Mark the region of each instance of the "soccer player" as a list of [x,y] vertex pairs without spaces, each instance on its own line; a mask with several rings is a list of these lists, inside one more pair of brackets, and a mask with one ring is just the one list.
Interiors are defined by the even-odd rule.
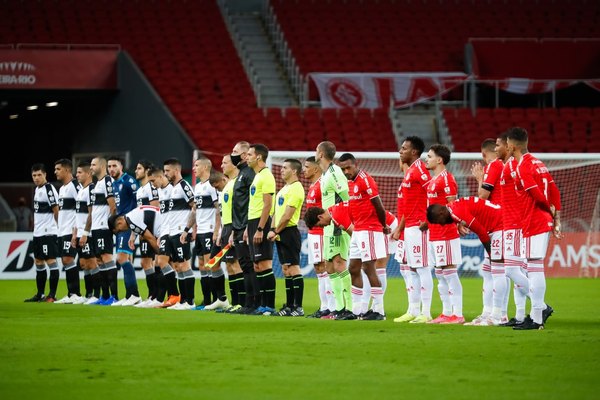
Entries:
[[[159,249],[155,257],[155,263],[160,271],[160,275],[158,275],[158,282],[157,301],[163,303],[154,305],[153,308],[166,308],[174,306],[180,302],[181,298],[177,285],[176,272],[170,264],[172,249],[171,243],[169,239],[169,206],[171,194],[173,186],[166,177],[162,168],[153,166],[149,171],[149,179],[152,185],[157,188],[158,192],[159,206],[160,211],[163,216],[163,221],[158,243]],[[164,300],[166,294],[168,294],[167,300]]]
[[[346,231],[337,227],[333,223],[324,227],[324,255],[333,293],[335,300],[335,309],[332,314],[321,317],[329,319],[349,317],[352,313],[351,278],[346,264],[349,254],[350,237]],[[347,179],[339,167],[333,162],[336,154],[336,145],[328,140],[317,145],[315,158],[323,172],[321,182],[322,208],[327,209],[338,203],[349,200]]]
[[[136,193],[139,187],[139,183],[130,175],[123,171],[124,165],[124,161],[121,157],[115,156],[108,157],[108,171],[113,180],[114,197],[116,206],[117,214],[123,215],[135,208],[137,205]],[[133,251],[129,246],[129,240],[132,232],[124,231],[117,234],[115,243],[116,247],[117,265],[122,268],[126,292],[125,297],[114,303],[113,306],[132,306],[142,301],[139,292],[134,268],[132,264]]]
[[229,239],[229,243],[234,246],[236,257],[243,271],[245,294],[245,304],[235,312],[241,314],[252,314],[260,305],[260,299],[257,291],[258,289],[257,277],[251,257],[248,243],[244,236],[247,227],[249,206],[250,190],[255,174],[254,170],[248,166],[247,159],[249,147],[249,143],[245,141],[241,141],[235,144],[230,157],[233,165],[237,167],[239,172],[235,181],[233,190],[232,211],[232,224],[233,232]]
[[90,194],[92,207],[82,235],[80,239],[80,246],[84,247],[91,239],[91,246],[94,254],[98,260],[101,278],[101,284],[102,294],[100,299],[92,304],[101,305],[110,305],[118,301],[117,267],[113,257],[114,245],[112,232],[108,228],[108,217],[116,213],[116,207],[113,189],[113,181],[107,171],[107,159],[97,156],[92,159],[90,168],[96,180],[96,184]]
[[[181,162],[175,158],[168,158],[163,164],[165,176],[173,186],[170,197],[168,212],[169,212],[168,222],[169,226],[169,239],[171,246],[171,251],[170,258],[172,262],[179,280],[180,302],[168,308],[171,310],[190,310],[194,308],[195,277],[191,267],[191,248],[188,234],[192,231],[193,226],[187,225],[191,214],[194,201],[193,189],[189,183],[183,179],[181,171]],[[186,235],[182,234],[186,231]]]
[[272,267],[273,243],[267,240],[267,235],[270,230],[272,221],[273,197],[275,193],[276,185],[274,176],[266,164],[268,149],[264,144],[253,144],[249,147],[247,158],[248,166],[254,170],[255,174],[250,190],[250,196],[248,204],[248,214],[247,237],[251,256],[254,263],[261,302],[253,314],[272,315],[275,311],[275,300],[276,282]]
[[547,319],[553,312],[553,308],[546,304],[544,300],[546,285],[544,270],[544,260],[547,250],[550,232],[558,239],[562,238],[560,215],[561,204],[559,191],[548,169],[543,163],[528,152],[528,135],[526,130],[521,128],[515,128],[508,131],[507,141],[509,152],[517,162],[516,170],[519,188],[522,188],[523,194],[520,198],[524,216],[522,231],[524,240],[523,253],[527,260],[527,266],[531,305],[530,318],[526,319],[523,324],[515,325],[512,329],[521,330],[532,330],[543,329]]
[[99,300],[100,296],[101,279],[100,272],[97,261],[89,242],[84,245],[80,245],[80,240],[84,233],[89,236],[89,232],[84,231],[92,208],[91,197],[91,192],[95,186],[92,179],[92,174],[89,161],[82,161],[77,165],[76,176],[80,188],[77,194],[76,203],[76,228],[73,233],[71,244],[77,250],[79,258],[79,263],[84,273],[85,297],[81,297],[73,302],[73,304],[90,304]]
[[[358,167],[355,157],[349,153],[344,153],[338,158],[339,165],[348,180],[349,190],[349,206],[353,227],[350,246],[350,271],[352,279],[352,316],[345,319],[356,319],[360,316],[365,320],[385,320],[383,292],[375,267],[376,260],[387,258],[387,242],[386,235],[391,231],[386,222],[386,212],[379,195],[377,184],[369,174]],[[373,300],[373,309],[367,311],[362,309],[363,285],[362,272],[363,268],[369,281],[370,295]]]
[[[329,315],[335,308],[335,300],[332,291],[329,276],[323,254],[323,227],[316,226],[309,230],[307,235],[308,247],[308,260],[309,264],[313,265],[318,281],[318,290],[320,302],[320,308],[312,314],[307,316],[311,318],[318,318]],[[303,173],[305,178],[309,180],[310,184],[305,199],[307,207],[322,207],[321,184],[322,171],[314,156],[310,156],[305,161],[303,167]]]
[[54,173],[58,180],[63,185],[59,188],[58,195],[59,210],[58,219],[58,243],[61,254],[61,261],[66,275],[67,295],[61,299],[56,301],[57,304],[71,304],[81,298],[80,287],[79,268],[75,260],[77,253],[77,248],[71,245],[74,231],[76,228],[76,200],[79,188],[78,182],[73,176],[72,162],[68,159],[58,159],[54,165]]
[[[232,205],[234,185],[238,175],[239,171],[233,164],[231,160],[231,156],[228,154],[223,157],[221,165],[222,174],[215,174],[211,175],[210,180],[211,185],[216,189],[219,194],[219,200],[221,215],[221,222],[222,226],[219,230],[219,234],[217,238],[217,248],[224,248],[228,243],[233,231],[232,224]],[[224,259],[226,266],[231,297],[231,302],[229,307],[224,308],[223,312],[230,313],[235,312],[242,308],[245,303],[246,294],[244,286],[244,276],[240,265],[236,258],[235,249],[231,249],[225,254]]]
[[[31,169],[32,179],[35,186],[34,199],[34,228],[33,235],[34,261],[36,268],[36,281],[37,291],[35,295],[25,300],[25,302],[52,302],[56,301],[56,294],[59,278],[59,269],[56,259],[59,255],[59,250],[57,244],[58,225],[57,225],[59,209],[58,200],[58,193],[52,184],[47,181],[47,174],[45,164],[37,163],[32,165]],[[45,288],[48,277],[46,265],[50,271],[49,292],[47,298],[45,294]]]
[[400,149],[401,161],[409,166],[402,183],[403,211],[404,221],[400,225],[404,227],[404,244],[407,262],[411,269],[411,281],[415,291],[420,290],[420,303],[411,303],[409,312],[394,319],[394,322],[426,323],[431,320],[431,306],[433,287],[433,280],[431,272],[431,255],[428,248],[428,233],[426,220],[427,200],[427,185],[431,178],[425,164],[420,158],[425,146],[421,138],[414,136],[409,136],[403,142]]
[[[493,263],[486,258],[482,266],[483,288],[482,292],[483,306],[483,312],[470,323],[476,325],[483,323],[490,318],[493,311],[493,307],[500,307],[502,323],[508,322],[507,314],[508,300],[509,293],[508,288],[509,282],[505,275],[504,264],[504,260],[498,260]],[[501,204],[500,176],[501,176],[504,164],[496,152],[496,140],[489,138],[483,141],[481,147],[481,151],[485,166],[484,168],[479,162],[474,163],[472,167],[472,174],[476,179],[478,183],[478,197],[489,201],[495,204]]]
[[[435,272],[438,282],[438,290],[443,306],[443,311],[438,317],[428,322],[438,324],[461,324],[465,322],[462,311],[462,286],[457,271],[458,266],[462,263],[462,258],[459,235],[456,225],[448,225],[428,224],[429,236],[429,250],[433,256]],[[451,151],[446,145],[434,144],[429,149],[426,160],[426,165],[433,175],[427,186],[428,205],[435,204],[447,205],[455,200],[458,194],[458,188],[454,176],[445,168],[451,158]]]
[[277,251],[285,279],[286,293],[286,304],[273,316],[288,316],[297,317],[304,316],[303,304],[304,282],[300,269],[301,236],[297,226],[305,197],[304,188],[299,179],[302,169],[302,163],[296,159],[285,159],[281,168],[281,175],[285,184],[277,193],[272,227],[266,236],[268,240],[276,243]]
[[[147,299],[136,304],[134,306],[138,308],[151,308],[157,306],[161,303],[157,299],[158,286],[160,282],[160,269],[154,265],[154,259],[156,255],[153,244],[140,237],[139,239],[140,255],[140,263],[144,272],[148,291],[148,295]],[[139,188],[136,192],[136,196],[137,206],[150,205],[155,207],[159,207],[158,189],[150,182],[149,173],[154,166],[150,161],[142,159],[138,161],[135,170],[135,177],[139,184]],[[132,230],[129,240],[129,249],[135,249],[135,241],[138,235]]]
[[124,215],[113,215],[109,217],[108,224],[109,229],[114,233],[125,232],[131,230],[141,237],[152,246],[155,251],[160,250],[156,240],[160,237],[161,231],[161,226],[163,222],[163,218],[158,207],[147,205],[143,205],[135,208]]

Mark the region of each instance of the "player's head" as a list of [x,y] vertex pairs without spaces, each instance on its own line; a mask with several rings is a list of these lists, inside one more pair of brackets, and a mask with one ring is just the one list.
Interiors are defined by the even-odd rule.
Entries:
[[312,182],[322,175],[322,171],[319,165],[314,156],[309,156],[311,157],[306,158],[303,165],[302,170],[304,177]]
[[401,159],[403,163],[411,164],[420,157],[424,150],[425,146],[423,141],[420,137],[414,136],[407,136],[404,140],[399,151]]
[[232,151],[231,156],[231,160],[234,166],[236,166],[240,163],[246,161],[248,152],[250,145],[247,141],[238,141],[235,145]]
[[110,156],[107,160],[107,166],[109,175],[115,179],[118,179],[123,173],[124,161],[121,157],[117,156]]
[[63,183],[67,183],[72,177],[72,171],[73,167],[71,159],[62,158],[54,162],[54,173],[57,179]]
[[89,161],[80,161],[77,166],[76,175],[77,181],[81,184],[83,184],[91,180],[92,175],[90,167],[91,165]]
[[308,228],[311,229],[316,226],[323,227],[329,225],[331,221],[331,217],[328,212],[324,209],[320,207],[308,207],[304,215],[304,220]]
[[108,229],[114,233],[122,232],[128,230],[128,225],[124,216],[122,215],[111,215],[108,220]]
[[92,159],[91,164],[91,170],[94,176],[99,179],[106,175],[107,171],[107,159],[101,156],[97,156]]
[[338,164],[347,179],[352,180],[357,176],[359,170],[356,159],[351,153],[343,153],[338,159]]
[[439,204],[431,204],[427,209],[427,219],[429,223],[443,225],[454,223],[452,218],[449,210],[446,206]]
[[515,151],[521,151],[527,149],[528,141],[528,135],[527,131],[523,128],[517,127],[511,127],[507,132],[507,144],[508,150],[510,154],[514,154]]
[[216,190],[221,191],[223,190],[228,180],[226,175],[223,173],[217,170],[213,169],[210,173],[209,180],[210,185],[214,187]]
[[450,149],[446,146],[441,144],[433,144],[430,148],[427,154],[426,163],[427,168],[431,170],[443,169],[450,161],[451,157],[451,153]]
[[135,170],[135,178],[139,180],[142,180],[148,177],[148,172],[151,166],[153,166],[152,162],[149,162],[151,161],[144,159],[142,159],[137,162]]
[[181,178],[181,162],[176,158],[169,158],[163,162],[164,176],[170,181],[168,182],[174,183],[178,182]]
[[200,176],[204,175],[209,174],[212,168],[212,162],[207,158],[198,158],[194,163],[194,171],[196,175],[196,176]]
[[485,162],[488,163],[496,159],[497,155],[495,151],[496,141],[495,139],[491,138],[487,138],[481,142],[481,150],[482,156]]
[[232,156],[228,154],[227,154],[223,156],[221,166],[222,172],[227,176],[231,178],[234,174],[236,170],[236,166],[233,164],[232,160]]
[[335,144],[329,141],[324,141],[319,143],[316,149],[316,153],[315,158],[318,163],[321,163],[322,160],[330,162],[335,158],[336,148]]
[[248,150],[247,156],[247,160],[248,164],[251,168],[263,167],[267,160],[269,151],[267,147],[264,144],[256,143],[255,144],[251,144]]
[[282,177],[286,183],[291,183],[299,180],[302,169],[302,165],[299,160],[295,159],[286,159],[283,163],[281,169],[281,173]]
[[495,151],[498,157],[499,158],[505,161],[510,157],[510,155],[508,149],[508,143],[507,141],[508,137],[508,133],[504,131],[496,140],[496,142]]
[[36,186],[40,186],[46,183],[46,174],[47,176],[46,168],[45,164],[41,163],[36,163],[32,165],[31,169],[32,179],[34,183]]
[[165,177],[163,169],[157,166],[153,165],[148,171],[148,177],[151,184],[157,188],[163,188],[167,186],[169,182],[167,178]]

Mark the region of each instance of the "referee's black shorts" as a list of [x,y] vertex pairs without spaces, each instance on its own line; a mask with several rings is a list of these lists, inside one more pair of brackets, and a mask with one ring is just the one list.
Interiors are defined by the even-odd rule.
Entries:
[[279,233],[280,239],[276,241],[277,251],[279,261],[283,266],[284,264],[291,265],[300,265],[301,236],[297,226],[293,226],[291,227],[287,227]]
[[263,239],[261,243],[257,245],[254,245],[253,238],[257,230],[260,218],[249,220],[247,225],[248,231],[248,241],[249,245],[250,255],[254,263],[265,260],[272,260],[273,256],[273,243],[267,240],[267,236],[270,229],[271,223],[271,217],[269,217],[263,229]]

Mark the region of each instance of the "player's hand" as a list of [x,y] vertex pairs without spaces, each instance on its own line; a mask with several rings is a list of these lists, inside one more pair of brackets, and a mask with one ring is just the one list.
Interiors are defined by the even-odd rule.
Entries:
[[419,225],[419,230],[423,232],[427,230],[428,228],[428,223],[426,222],[421,222]]
[[391,233],[391,228],[387,225],[383,227],[383,232],[386,236],[387,235]]
[[399,240],[401,231],[398,226],[391,234],[392,239],[395,240]]
[[185,231],[183,231],[180,236],[180,242],[181,244],[185,244],[187,240],[187,235],[189,234]]
[[87,243],[88,236],[87,235],[83,235],[80,239],[79,243],[80,247],[84,248]]
[[247,243],[248,243],[248,232],[247,227],[244,231],[243,236],[243,241]]
[[465,225],[459,224],[458,223],[458,227],[459,235],[464,237],[470,233],[470,230]]
[[475,162],[472,164],[471,171],[472,175],[479,181],[482,179],[483,175],[483,167],[481,163],[479,162]]
[[253,243],[256,245],[258,245],[262,243],[263,239],[263,232],[259,231],[256,231],[253,238]]
[[233,235],[233,231],[229,236],[228,243],[230,246],[234,246]]
[[275,232],[273,231],[269,231],[267,235],[267,240],[271,241],[271,242],[275,241],[277,236]]
[[562,239],[564,235],[563,234],[561,230],[561,224],[560,219],[555,219],[553,225],[553,235],[554,235],[556,239]]
[[130,238],[128,242],[128,245],[131,250],[135,250],[135,238]]

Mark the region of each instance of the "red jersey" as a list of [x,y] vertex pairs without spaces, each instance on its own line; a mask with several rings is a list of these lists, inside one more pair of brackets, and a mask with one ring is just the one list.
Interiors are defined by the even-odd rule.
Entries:
[[520,199],[520,204],[523,211],[523,224],[522,229],[524,237],[529,237],[550,231],[553,225],[553,220],[550,210],[550,204],[554,205],[557,211],[560,210],[560,195],[552,177],[543,162],[539,160],[529,153],[525,153],[518,163],[516,168],[517,176],[525,194]]
[[502,161],[498,157],[497,159],[488,164],[484,168],[483,173],[484,173],[482,182],[481,186],[490,192],[488,199],[491,203],[500,204],[501,200],[500,185],[500,180],[504,165]]
[[335,226],[345,231],[352,225],[352,220],[350,214],[350,208],[348,202],[340,202],[329,208],[328,211],[330,214],[333,222]]
[[501,206],[493,203],[487,200],[483,200],[477,197],[464,197],[448,205],[450,211],[453,218],[456,222],[464,222],[468,228],[476,234],[482,242],[490,242],[489,233],[502,230],[502,215]]
[[[321,190],[320,181],[321,183],[321,178],[310,185],[308,191],[305,202],[307,207],[322,207]],[[323,235],[323,227],[314,226],[313,228],[307,232],[311,234]]]
[[405,228],[417,226],[422,222],[426,221],[427,199],[427,193],[426,188],[427,184],[431,178],[430,174],[424,163],[421,159],[417,159],[408,169],[401,185],[402,189],[402,195],[404,204],[403,209],[403,214],[405,218]]
[[355,231],[372,231],[383,232],[383,227],[377,215],[375,207],[370,200],[379,196],[377,185],[374,179],[364,171],[360,170],[354,179],[348,181],[349,191],[349,204],[351,217],[353,222]]
[[516,170],[517,162],[513,157],[510,157],[504,165],[500,180],[501,205],[502,209],[503,223],[503,230],[514,229],[520,229],[522,226],[522,207],[520,196],[517,191],[515,183],[517,176]]
[[[427,185],[427,192],[428,206],[434,204],[447,205],[448,203],[447,197],[456,197],[458,192],[457,184],[452,174],[445,170],[438,175],[432,178]],[[432,241],[451,240],[459,237],[457,226],[453,224],[445,225],[434,224],[428,223],[429,235],[429,240]]]
[[395,215],[388,211],[386,211],[386,225],[388,226],[392,226],[397,219],[396,219]]

